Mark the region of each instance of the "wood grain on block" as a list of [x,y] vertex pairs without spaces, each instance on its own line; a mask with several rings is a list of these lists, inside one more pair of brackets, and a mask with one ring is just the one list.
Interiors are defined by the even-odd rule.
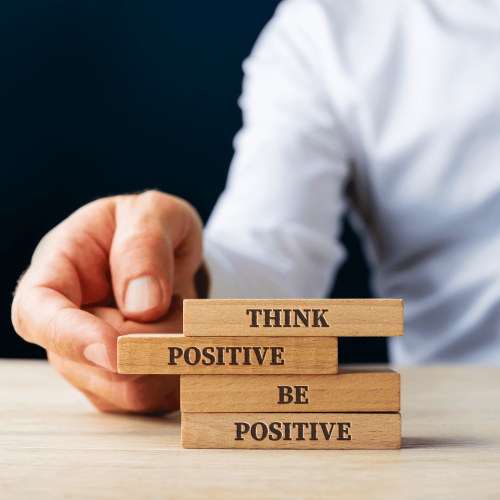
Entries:
[[186,412],[356,412],[400,412],[400,375],[391,369],[383,368],[349,368],[339,367],[338,375],[229,375],[222,377],[215,375],[186,375],[181,377],[181,411]]
[[337,338],[333,337],[310,338],[282,337],[216,337],[190,338],[175,334],[134,334],[118,337],[118,372],[126,374],[289,374],[297,373],[312,374],[335,374],[338,370],[338,361]]
[[187,448],[227,449],[232,448],[259,449],[401,449],[401,417],[399,413],[230,413],[182,413],[182,447]]
[[248,300],[231,299],[225,300],[211,299],[184,300],[184,336],[191,336],[298,336],[402,336],[404,327],[403,316],[403,301],[398,299],[362,299],[286,300],[282,299]]

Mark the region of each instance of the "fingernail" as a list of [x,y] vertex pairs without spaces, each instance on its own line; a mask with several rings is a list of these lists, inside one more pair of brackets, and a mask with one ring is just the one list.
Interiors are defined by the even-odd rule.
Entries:
[[125,298],[125,304],[127,312],[140,312],[150,310],[162,304],[162,294],[160,286],[155,277],[151,276],[147,276],[131,281],[128,286]]
[[113,369],[106,352],[105,345],[99,342],[96,342],[86,347],[84,351],[84,356],[90,361],[108,370],[113,371]]

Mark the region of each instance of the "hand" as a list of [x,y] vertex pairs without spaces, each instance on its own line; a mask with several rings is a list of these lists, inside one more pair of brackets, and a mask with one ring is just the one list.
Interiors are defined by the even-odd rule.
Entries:
[[149,412],[176,408],[179,404],[179,377],[166,375],[121,375],[117,373],[117,337],[129,333],[182,333],[182,298],[197,298],[194,278],[202,260],[202,223],[195,210],[187,203],[175,197],[154,190],[142,194],[105,198],[82,207],[46,235],[35,250],[30,267],[19,283],[12,307],[12,320],[17,333],[27,341],[38,344],[47,349],[49,360],[56,370],[83,393],[99,410]]

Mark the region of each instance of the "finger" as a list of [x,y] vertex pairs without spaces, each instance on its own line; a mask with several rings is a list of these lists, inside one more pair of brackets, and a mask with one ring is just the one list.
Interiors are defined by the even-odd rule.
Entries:
[[118,197],[116,203],[116,227],[110,254],[110,263],[114,293],[118,307],[125,317],[143,322],[155,320],[163,316],[169,309],[172,295],[177,292],[192,293],[194,275],[201,262],[202,226],[196,211],[187,203],[177,198],[155,191],[150,191],[136,196]]
[[123,409],[117,406],[112,404],[107,401],[84,389],[79,389],[85,396],[93,406],[97,409],[102,412],[106,412],[123,413]]
[[117,345],[118,331],[97,317],[79,308],[82,294],[78,275],[75,268],[67,256],[60,252],[52,252],[43,258],[43,265],[30,268],[21,282],[14,299],[12,310],[12,320],[17,333],[29,342],[35,343],[54,353],[79,363],[92,364],[116,372]]
[[[66,294],[76,305],[97,303],[103,301],[112,294],[112,290],[109,275],[109,254],[115,229],[115,198],[106,198],[91,203],[78,210],[44,236],[38,245],[32,257],[31,268],[39,269],[37,285],[50,287]],[[69,283],[62,283],[67,279],[65,275],[43,272],[45,265],[44,261],[54,253],[65,255],[74,267],[78,279]]]
[[[84,309],[86,312],[98,318],[115,329],[119,335],[124,335],[132,333],[182,333],[182,311],[183,313],[182,301],[179,296],[174,296],[170,309],[165,316],[156,322],[140,323],[125,319],[118,309],[109,307],[92,307]],[[89,366],[84,366],[86,370],[110,382],[118,382],[129,381],[140,377],[143,375],[125,375],[112,372],[97,367]],[[64,359],[52,352],[48,351],[49,360],[58,371],[62,365]]]
[[75,387],[82,391],[95,406],[102,411],[114,411],[147,413],[178,409],[180,402],[180,377],[173,375],[144,375],[132,378],[118,377],[112,381],[108,380],[89,370],[85,366],[60,357],[51,353],[48,358],[56,370]]
[[115,329],[101,320],[80,309],[82,304],[99,302],[112,292],[106,276],[109,268],[108,257],[114,231],[114,200],[106,199],[89,204],[76,212],[53,230],[42,240],[34,254],[31,266],[19,284],[12,306],[12,320],[17,333],[26,340],[77,362],[92,364],[116,371],[116,340],[119,335]]
[[[90,378],[91,372],[95,376],[99,377],[109,382],[119,382],[130,381],[142,377],[142,374],[121,374],[104,369],[97,366],[92,366],[71,361],[47,350],[47,357],[52,366],[60,373],[64,376],[62,372],[62,368],[65,367],[73,366],[72,363],[76,366],[82,367],[82,381],[83,379],[83,374],[87,373]],[[64,362],[68,360],[68,363]]]
[[182,300],[179,295],[174,295],[170,308],[166,315],[154,322],[142,323],[126,319],[117,308],[105,307],[94,307],[85,309],[90,313],[106,322],[119,332],[120,335],[125,335],[133,333],[183,333],[183,311]]

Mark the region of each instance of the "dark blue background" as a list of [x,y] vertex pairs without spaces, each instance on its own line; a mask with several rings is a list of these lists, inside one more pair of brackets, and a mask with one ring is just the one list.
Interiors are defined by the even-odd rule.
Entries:
[[[192,2],[81,0],[4,0],[0,5],[0,157],[1,162],[0,211],[3,238],[0,247],[3,269],[0,287],[0,324],[2,335],[0,357],[45,357],[43,349],[26,343],[14,334],[10,321],[11,294],[19,275],[28,264],[36,244],[45,233],[80,206],[98,197],[155,188],[187,198],[206,220],[224,184],[232,153],[232,138],[242,123],[237,101],[241,88],[241,62],[249,53],[258,34],[272,15],[278,2],[274,0]],[[368,297],[367,270],[356,238],[348,225],[343,236],[352,256],[341,272],[333,297]],[[382,361],[387,358],[384,339],[342,339],[340,354],[343,361]]]

